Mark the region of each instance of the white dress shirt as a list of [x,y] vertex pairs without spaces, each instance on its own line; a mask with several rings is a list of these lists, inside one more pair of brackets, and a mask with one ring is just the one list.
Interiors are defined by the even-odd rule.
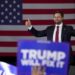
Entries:
[[30,27],[27,28],[30,30],[32,29],[32,24]]
[[61,33],[62,35],[62,29],[63,23],[62,23],[58,25],[56,23],[55,28],[53,34],[53,42],[57,42],[55,40],[56,36],[57,26],[59,26],[59,33],[58,38],[58,42],[62,42]]

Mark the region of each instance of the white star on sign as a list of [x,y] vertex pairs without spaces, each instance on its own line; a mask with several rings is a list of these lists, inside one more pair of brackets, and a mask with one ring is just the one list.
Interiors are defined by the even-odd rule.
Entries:
[[9,23],[12,23],[12,20],[9,20]]
[[4,12],[1,12],[1,15],[4,15]]
[[16,1],[14,0],[13,3],[14,4],[16,4]]
[[17,5],[18,8],[20,8],[20,5]]
[[5,8],[5,11],[8,11],[8,8]]
[[4,4],[1,4],[1,7],[4,7]]
[[12,15],[12,12],[9,12],[9,15]]
[[18,15],[20,15],[19,11],[17,14]]
[[11,8],[12,6],[10,3],[9,7]]
[[8,16],[5,16],[5,19],[8,19]]
[[16,16],[14,16],[13,19],[16,19]]
[[17,23],[20,23],[20,20],[17,20]]
[[6,5],[8,2],[9,1],[5,0]]
[[15,12],[16,10],[14,7],[13,11]]
[[4,23],[4,20],[2,18],[1,23]]

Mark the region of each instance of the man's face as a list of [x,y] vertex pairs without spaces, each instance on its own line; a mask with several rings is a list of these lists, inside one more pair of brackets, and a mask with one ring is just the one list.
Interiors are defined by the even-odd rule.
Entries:
[[54,13],[54,18],[53,18],[55,23],[58,24],[60,24],[63,20],[63,18],[60,13],[56,13],[55,15]]

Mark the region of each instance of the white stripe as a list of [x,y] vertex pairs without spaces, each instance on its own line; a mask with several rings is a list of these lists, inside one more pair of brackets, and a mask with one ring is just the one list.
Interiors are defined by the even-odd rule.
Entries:
[[16,31],[22,31],[26,29],[25,25],[0,25],[0,30],[5,30],[10,31],[8,30],[13,31],[11,30]]
[[[11,31],[27,31],[28,30],[27,26],[23,25],[0,25],[0,30],[4,31],[2,30]],[[43,30],[47,27],[52,25],[33,25],[33,27],[34,27],[38,30]],[[74,30],[75,28],[75,24],[69,24],[67,25],[73,26]]]
[[0,42],[16,42],[14,41],[18,42],[18,41],[23,39],[24,40],[28,40],[26,39],[33,40],[31,39],[38,40],[47,40],[47,38],[45,37],[39,37],[39,38],[32,36],[27,37],[29,36],[21,36],[23,37],[19,36],[0,36]]
[[[47,14],[42,14],[30,15],[24,14],[23,16],[23,20],[27,20],[27,18],[30,18],[32,20],[52,20],[53,19],[53,15],[51,14],[52,15],[49,14],[45,15]],[[64,19],[75,19],[75,14],[64,14]]]
[[75,46],[72,46],[72,51],[75,51]]
[[17,52],[17,48],[15,47],[0,47],[0,52]]
[[75,36],[74,38],[72,35],[71,40],[75,40]]
[[45,4],[39,3],[40,4],[34,3],[36,4],[32,3],[33,4],[29,3],[24,4],[26,3],[23,4],[23,9],[75,9],[75,3],[56,3],[58,4],[54,3],[55,4],[51,3],[43,3]]
[[75,66],[73,64],[71,67],[70,65],[69,75],[74,75],[75,73]]
[[[11,31],[27,31],[28,30],[27,26],[23,25],[0,25],[0,30],[4,31],[2,30]],[[48,26],[51,26],[49,25],[32,25],[39,30],[43,30],[44,29]]]
[[[27,40],[27,39],[32,40],[32,39],[37,40],[47,40],[47,38],[45,37],[41,37],[29,36],[0,36],[0,42],[13,42],[18,41],[22,39]],[[75,36],[74,38],[73,36],[71,40],[75,40]]]
[[[17,50],[17,47],[0,47],[0,52],[17,52],[18,48]],[[75,51],[75,46],[72,46],[72,51]]]

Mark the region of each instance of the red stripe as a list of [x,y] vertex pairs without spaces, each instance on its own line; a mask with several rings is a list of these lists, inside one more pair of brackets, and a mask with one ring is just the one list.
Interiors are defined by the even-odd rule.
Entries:
[[[53,25],[54,24],[53,20],[31,20],[32,25]],[[64,20],[64,23],[67,24],[75,24],[75,19],[71,20],[73,19],[69,20]],[[24,19],[23,24],[25,24],[25,20]]]
[[3,57],[8,56],[16,56],[16,53],[14,52],[10,52],[12,53],[8,52],[4,53],[5,52],[0,52],[0,56],[5,56]]
[[0,42],[0,47],[17,47],[17,42]]
[[72,50],[72,55],[75,56],[75,49],[73,52]]
[[23,3],[75,3],[75,0],[23,0]]
[[[17,47],[18,43],[16,42],[0,42],[0,47]],[[75,45],[75,40],[72,40],[71,43],[72,47],[73,46]]]
[[75,40],[72,40],[71,43],[71,45],[75,45]]
[[[0,36],[32,36],[32,33],[31,33],[27,31],[0,31]],[[74,41],[71,43],[75,44]]]
[[31,36],[31,33],[27,31],[0,31],[0,36]]
[[64,13],[65,14],[71,14],[75,13],[75,9],[24,9],[23,12],[23,14],[52,14],[57,11],[60,11]]

